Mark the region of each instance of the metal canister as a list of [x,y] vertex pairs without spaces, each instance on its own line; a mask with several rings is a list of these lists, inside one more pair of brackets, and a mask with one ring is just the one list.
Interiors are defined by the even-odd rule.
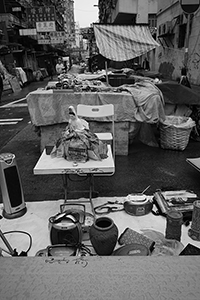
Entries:
[[196,200],[193,204],[194,205],[193,209],[192,220],[191,227],[188,232],[188,234],[193,240],[197,240],[200,241],[200,200]]
[[171,211],[170,210],[167,214],[167,218],[166,233],[165,235],[166,239],[174,239],[178,241],[182,240],[181,239],[181,229],[183,221],[183,216],[181,212]]

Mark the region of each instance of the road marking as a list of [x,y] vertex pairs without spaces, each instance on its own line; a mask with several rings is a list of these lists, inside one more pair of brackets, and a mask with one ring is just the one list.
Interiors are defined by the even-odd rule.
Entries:
[[0,125],[15,125],[19,122],[0,122]]
[[22,98],[18,100],[16,100],[14,101],[6,104],[2,106],[0,106],[0,108],[11,107],[27,107],[27,103],[19,103],[17,102],[21,102],[25,100],[26,100],[26,98]]
[[22,104],[18,103],[20,104],[14,104],[6,106],[9,107],[26,107],[29,105],[26,103],[20,103]]
[[9,121],[7,122],[12,121],[20,121],[24,119],[22,118],[12,118],[14,119],[10,118],[12,119],[0,119],[0,123],[2,121],[6,122]]
[[23,120],[23,118],[16,118],[14,119],[0,119],[0,125],[15,125],[19,122]]

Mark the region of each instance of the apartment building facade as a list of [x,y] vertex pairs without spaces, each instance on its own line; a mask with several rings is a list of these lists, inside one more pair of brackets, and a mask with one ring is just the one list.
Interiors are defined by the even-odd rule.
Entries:
[[[66,4],[66,0],[0,0],[0,58],[2,62],[12,75],[14,67],[31,68],[34,72],[39,68],[45,68],[45,60],[47,59],[51,61],[52,65],[55,65],[57,56],[61,56],[65,55],[66,48],[67,44],[66,43],[68,36],[64,36],[66,23],[64,17],[67,9]],[[51,19],[51,15],[54,15],[55,27],[55,31],[51,34],[54,41],[59,37],[62,42],[51,44],[49,32],[40,32],[35,33],[36,27],[36,22],[41,21],[45,26]],[[72,12],[70,19],[71,23],[74,27],[73,14]],[[49,7],[53,8],[54,12],[51,14]],[[74,30],[70,28],[67,34]],[[71,9],[73,13],[73,5]]]
[[76,32],[74,16],[74,1],[72,0],[63,0],[64,11],[63,14],[64,20],[64,24],[66,40],[66,44],[68,48],[75,48],[76,46]]

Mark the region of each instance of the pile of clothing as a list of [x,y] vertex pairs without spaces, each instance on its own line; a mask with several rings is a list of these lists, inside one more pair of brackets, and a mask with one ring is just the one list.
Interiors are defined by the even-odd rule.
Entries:
[[85,162],[90,159],[97,160],[101,160],[107,158],[107,154],[108,150],[107,143],[103,142],[98,138],[96,134],[92,133],[89,128],[88,122],[83,119],[79,119],[73,106],[69,106],[69,116],[70,116],[68,125],[64,131],[62,132],[61,136],[57,141],[51,153],[51,157],[64,157],[67,161],[81,162]]

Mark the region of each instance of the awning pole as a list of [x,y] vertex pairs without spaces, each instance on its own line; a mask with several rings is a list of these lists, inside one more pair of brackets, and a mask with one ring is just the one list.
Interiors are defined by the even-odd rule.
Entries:
[[105,61],[105,65],[106,75],[106,80],[107,84],[109,84],[108,73],[107,65],[107,61]]

